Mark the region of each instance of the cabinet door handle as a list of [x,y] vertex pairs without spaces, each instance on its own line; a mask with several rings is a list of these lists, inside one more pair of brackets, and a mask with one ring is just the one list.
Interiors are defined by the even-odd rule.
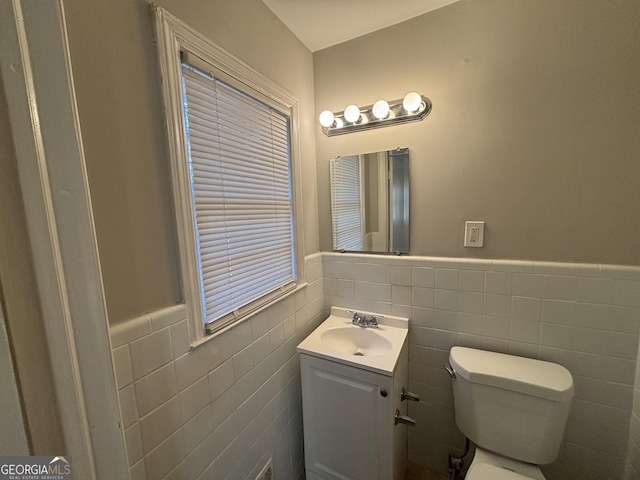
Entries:
[[404,387],[403,387],[401,391],[401,401],[407,400],[416,401],[416,402],[420,401],[420,397],[417,395],[413,393],[409,392],[408,393]]
[[395,425],[397,425],[400,423],[411,425],[415,425],[416,423],[415,419],[405,415],[401,415],[399,409],[396,409],[394,416]]

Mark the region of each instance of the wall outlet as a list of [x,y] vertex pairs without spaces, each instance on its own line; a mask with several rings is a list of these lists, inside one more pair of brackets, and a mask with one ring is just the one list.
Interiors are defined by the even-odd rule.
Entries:
[[255,480],[273,480],[275,479],[274,475],[273,466],[273,459],[271,458],[270,457],[266,464],[262,470],[258,475]]
[[484,221],[466,221],[465,226],[464,247],[483,247],[484,239]]

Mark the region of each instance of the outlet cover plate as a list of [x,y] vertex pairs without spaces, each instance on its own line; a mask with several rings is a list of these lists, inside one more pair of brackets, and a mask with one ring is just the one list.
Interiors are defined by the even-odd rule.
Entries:
[[484,221],[466,221],[465,224],[464,247],[483,247],[484,241]]

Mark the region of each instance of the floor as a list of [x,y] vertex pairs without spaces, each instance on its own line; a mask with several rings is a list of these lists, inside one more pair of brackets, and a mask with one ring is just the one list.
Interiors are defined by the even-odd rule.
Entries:
[[447,474],[438,473],[421,466],[415,464],[409,463],[407,466],[405,477],[405,480],[447,480],[448,478]]

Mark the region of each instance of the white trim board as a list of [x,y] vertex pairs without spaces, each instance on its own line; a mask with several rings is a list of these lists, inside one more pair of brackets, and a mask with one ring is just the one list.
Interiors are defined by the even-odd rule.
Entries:
[[129,478],[109,339],[106,309],[71,68],[62,0],[43,2],[36,0],[0,1],[0,59],[7,98],[25,211],[42,311],[47,328],[45,332],[54,378],[55,391],[67,452],[45,452],[73,456],[73,476],[84,479]]

